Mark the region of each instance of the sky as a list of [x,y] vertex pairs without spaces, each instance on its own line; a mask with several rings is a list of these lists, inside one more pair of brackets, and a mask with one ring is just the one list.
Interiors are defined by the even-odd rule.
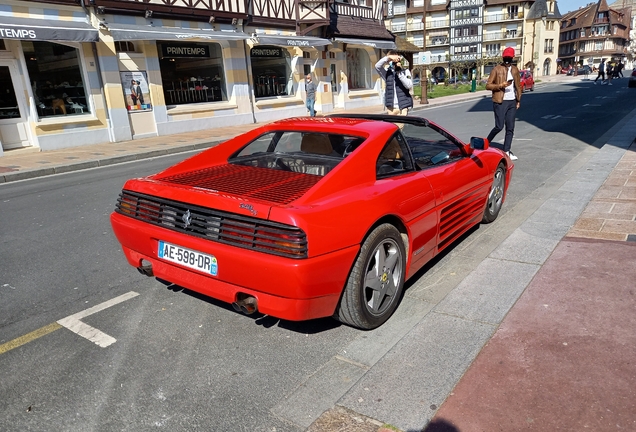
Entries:
[[[596,3],[599,1],[597,0],[556,0],[559,10],[562,15],[569,12],[576,10],[581,6],[585,6],[590,3]],[[616,0],[606,0],[608,5],[614,2]]]

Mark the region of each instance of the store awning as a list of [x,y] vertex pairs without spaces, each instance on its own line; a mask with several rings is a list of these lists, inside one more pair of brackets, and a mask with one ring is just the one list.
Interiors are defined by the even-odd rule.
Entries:
[[107,23],[109,24],[105,24],[115,41],[136,40],[202,40],[244,40],[249,39],[249,35],[243,32],[237,31],[233,31],[198,29],[192,29],[169,27],[157,27],[146,25]]
[[384,49],[395,49],[396,45],[393,41],[387,40],[379,40],[359,39],[339,37],[335,37],[334,40],[338,42],[355,45],[359,45],[370,46],[375,48]]
[[331,41],[327,39],[308,36],[295,36],[273,35],[256,34],[256,37],[259,44],[286,46],[297,46],[301,47],[305,46],[307,47],[314,46],[312,47],[331,45]]
[[12,39],[38,41],[61,41],[84,42],[93,42],[98,40],[98,30],[85,22],[39,19],[37,18],[22,18],[6,16],[0,16],[0,39]]

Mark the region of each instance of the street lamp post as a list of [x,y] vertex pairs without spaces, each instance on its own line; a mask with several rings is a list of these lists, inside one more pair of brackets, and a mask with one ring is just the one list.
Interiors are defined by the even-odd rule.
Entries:
[[[428,104],[427,92],[428,86],[427,70],[427,66],[425,63],[422,68],[422,76],[420,77],[421,95],[420,104]],[[423,27],[423,45],[422,50],[426,51],[426,0],[423,3],[423,15],[422,19]],[[422,82],[424,84],[422,87]]]

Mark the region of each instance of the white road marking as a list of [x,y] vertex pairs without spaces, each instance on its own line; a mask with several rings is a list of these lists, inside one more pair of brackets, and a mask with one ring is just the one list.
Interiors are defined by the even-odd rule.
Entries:
[[531,141],[532,139],[515,138],[513,138],[514,140],[519,141]]
[[81,319],[98,312],[135,297],[140,294],[131,291],[107,301],[57,321],[57,323],[64,327],[104,348],[116,342],[116,339],[104,333],[99,330],[80,321]]
[[599,104],[586,104],[582,105],[585,107],[586,106],[595,107],[602,106]]

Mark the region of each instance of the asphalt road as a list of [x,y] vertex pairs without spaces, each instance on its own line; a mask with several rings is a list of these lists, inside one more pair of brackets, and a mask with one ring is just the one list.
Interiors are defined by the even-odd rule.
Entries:
[[[356,377],[321,384],[330,391],[318,393],[313,383],[339,361],[360,358],[371,367],[468,274],[602,145],[633,107],[633,93],[624,82],[610,87],[580,83],[544,85],[524,94],[512,150],[519,156],[506,203],[497,222],[474,230],[412,280],[399,312],[384,326],[372,332],[361,332],[328,319],[299,323],[239,315],[229,306],[186,291],[176,291],[139,274],[126,263],[107,221],[125,179],[153,173],[184,158],[183,154],[115,166],[0,185],[0,348],[0,430],[12,431],[41,430],[164,430],[257,431],[303,431],[325,408],[337,402],[355,382]],[[490,102],[483,100],[415,112],[451,129],[461,139],[487,135],[494,122]],[[90,326],[83,336],[55,323],[67,317],[81,334],[82,325]],[[503,131],[495,141],[503,142]]]

